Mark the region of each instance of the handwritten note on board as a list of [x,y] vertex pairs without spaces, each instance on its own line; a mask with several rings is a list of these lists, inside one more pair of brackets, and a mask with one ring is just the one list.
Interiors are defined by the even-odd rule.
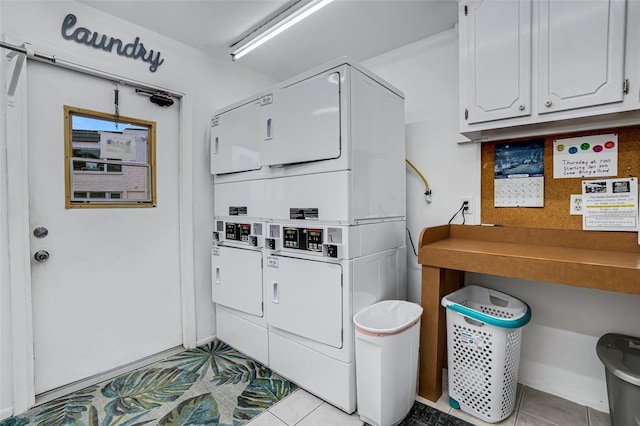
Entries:
[[618,134],[613,134],[597,135],[553,140],[553,158],[554,178],[569,178],[602,177],[616,176],[618,168]]

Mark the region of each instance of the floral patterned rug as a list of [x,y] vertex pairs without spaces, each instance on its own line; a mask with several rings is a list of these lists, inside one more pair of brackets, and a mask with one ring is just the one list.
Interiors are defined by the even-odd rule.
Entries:
[[215,341],[210,344],[178,354],[159,362],[38,406],[22,414],[0,421],[0,426],[13,426],[34,425],[49,426],[68,425],[75,426],[208,425],[212,424],[235,426],[244,424],[296,390],[297,386],[272,372],[266,367],[248,358],[220,341]]

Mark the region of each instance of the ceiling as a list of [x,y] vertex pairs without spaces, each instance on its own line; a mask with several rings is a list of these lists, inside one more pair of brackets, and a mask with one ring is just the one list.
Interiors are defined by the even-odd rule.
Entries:
[[[280,81],[341,56],[348,56],[357,61],[362,61],[453,27],[457,22],[457,2],[453,0],[336,0],[324,8],[237,61],[246,67]],[[228,48],[263,23],[291,5],[296,1],[277,0],[79,0],[83,3],[130,22],[209,53],[226,61],[232,61]]]

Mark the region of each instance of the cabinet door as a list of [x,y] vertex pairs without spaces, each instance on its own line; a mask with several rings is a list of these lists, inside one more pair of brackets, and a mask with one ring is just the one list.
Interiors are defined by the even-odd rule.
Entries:
[[263,313],[262,264],[262,255],[259,251],[219,246],[212,248],[211,266],[212,270],[212,298],[213,302],[256,316],[262,317]]
[[484,0],[480,1],[464,1],[460,3],[460,55],[461,107],[466,108],[465,117],[466,123],[475,123],[527,115],[531,115],[531,0],[515,0],[509,1]]
[[540,87],[539,112],[543,113],[617,102],[623,101],[625,22],[625,0],[596,0],[576,2],[561,0],[541,0],[539,24],[540,32],[539,61]]
[[273,93],[273,104],[263,112],[262,125],[263,140],[261,153],[263,165],[280,165],[329,159],[340,157],[340,73],[334,72],[313,77],[284,88]]
[[220,174],[256,170],[261,167],[260,158],[260,120],[259,101],[255,101],[221,114],[213,118],[210,137],[211,174]]
[[338,348],[342,347],[343,300],[342,293],[342,267],[337,264],[274,256],[267,259],[267,266],[265,272],[268,289],[268,319],[270,326],[325,344]]

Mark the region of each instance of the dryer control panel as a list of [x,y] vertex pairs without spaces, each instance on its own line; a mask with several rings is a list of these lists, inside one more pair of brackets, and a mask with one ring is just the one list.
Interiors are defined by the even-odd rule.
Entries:
[[283,227],[283,247],[285,248],[310,251],[315,252],[322,252],[323,236],[323,229],[289,227]]

